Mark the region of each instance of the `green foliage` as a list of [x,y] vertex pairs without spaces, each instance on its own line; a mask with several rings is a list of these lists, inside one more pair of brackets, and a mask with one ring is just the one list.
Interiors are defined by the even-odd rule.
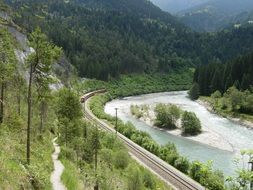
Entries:
[[41,29],[40,28],[36,28],[31,34],[29,40],[29,46],[33,48],[35,52],[33,52],[28,56],[27,61],[31,66],[32,67],[32,71],[34,74],[34,81],[35,81],[39,96],[43,94],[52,80],[51,75],[52,65],[59,57],[61,53],[61,49],[49,42],[46,35],[42,33]]
[[119,79],[113,79],[108,82],[105,82],[97,80],[86,80],[81,84],[81,88],[89,92],[90,91],[104,88],[111,93],[109,95],[111,99],[118,97],[127,97],[125,96],[144,94],[155,92],[174,91],[181,90],[185,90],[189,89],[193,74],[193,71],[189,69],[184,69],[186,70],[181,70],[177,72],[171,72],[167,74],[141,74],[121,75]]
[[233,190],[249,190],[250,188],[250,184],[252,184],[253,182],[253,171],[249,168],[253,168],[253,150],[242,150],[241,153],[241,159],[237,159],[235,163],[239,166],[240,161],[244,162],[243,163],[243,168],[239,167],[237,168],[241,168],[236,171],[236,176],[232,177],[228,177],[226,180],[228,183],[227,188]]
[[222,93],[221,95],[220,91],[216,90],[218,91],[215,91],[212,95],[211,93],[211,98],[216,99],[218,99],[222,97]]
[[156,186],[156,182],[154,178],[151,174],[151,173],[144,169],[142,172],[143,178],[142,176],[143,180],[144,186],[149,189],[154,190],[155,190]]
[[59,132],[61,133],[60,140],[60,141],[65,143],[65,145],[68,143],[73,142],[71,141],[76,142],[76,136],[83,133],[84,136],[85,134],[85,124],[81,121],[82,115],[81,105],[80,105],[78,96],[71,90],[69,89],[63,88],[56,94],[57,98],[55,102],[56,115],[57,115],[59,123]]
[[[2,56],[0,64],[0,77],[1,75],[0,83],[5,83],[0,92],[4,92],[4,114],[6,117],[0,127],[0,177],[0,189],[51,189],[50,175],[53,169],[53,165],[51,155],[53,151],[53,148],[51,140],[53,137],[49,130],[54,131],[55,129],[54,122],[56,118],[52,106],[52,102],[48,100],[48,115],[45,128],[38,136],[38,128],[39,118],[37,114],[39,111],[38,99],[36,98],[39,96],[38,91],[34,91],[32,97],[34,114],[30,116],[32,122],[31,129],[31,164],[27,166],[25,160],[26,134],[25,128],[27,116],[27,98],[26,94],[27,84],[21,73],[21,70],[16,59],[15,52],[15,48],[18,48],[17,42],[13,40],[11,35],[7,31],[6,29],[0,29],[0,47]],[[40,62],[40,67],[44,65]]]
[[0,81],[1,83],[10,80],[14,73],[13,73],[16,66],[16,58],[14,50],[15,46],[14,45],[14,41],[9,32],[5,29],[0,28],[0,49],[1,53],[0,55],[1,59],[0,64]]
[[218,93],[212,94],[210,98],[205,97],[204,100],[209,102],[213,107],[214,110],[219,113],[225,116],[239,117],[244,120],[252,120],[253,106],[253,95],[252,90],[239,91],[238,89],[233,86],[228,89],[223,95],[224,96],[220,96],[220,93]]
[[242,101],[242,92],[241,92],[238,90],[237,89],[234,85],[233,87],[230,87],[226,92],[224,95],[225,98],[227,98],[230,104],[233,111],[236,111],[240,109],[240,105]]
[[175,146],[175,144],[171,143],[167,143],[167,144],[161,147],[159,151],[159,157],[171,165],[174,166],[176,161],[179,157],[179,155]]
[[5,94],[5,90],[7,86],[7,82],[13,78],[14,72],[16,65],[15,66],[16,60],[14,49],[14,43],[9,33],[6,29],[0,29],[0,75],[0,85],[1,89],[0,104],[0,123],[2,123],[4,119],[4,114]]
[[237,58],[224,64],[220,63],[214,63],[206,65],[203,65],[197,68],[194,75],[194,82],[198,83],[200,90],[200,95],[204,95],[206,96],[211,94],[217,90],[223,93],[227,91],[230,87],[234,85],[237,89],[242,90],[250,89],[250,88],[253,83],[253,69],[252,65],[253,57],[253,52]]
[[189,92],[188,92],[191,99],[193,100],[197,100],[198,99],[200,94],[199,89],[199,85],[196,83],[194,83]]
[[120,74],[139,73],[150,73],[159,71],[166,72],[177,69],[210,62],[215,59],[219,59],[225,61],[239,54],[245,53],[252,48],[252,42],[250,36],[253,27],[249,27],[228,31],[223,31],[216,34],[200,34],[190,31],[182,25],[173,17],[167,13],[163,12],[148,2],[143,0],[138,3],[131,1],[114,1],[108,2],[82,1],[81,3],[76,1],[47,1],[40,2],[36,1],[10,1],[6,1],[11,5],[15,12],[14,17],[15,22],[19,24],[28,31],[32,31],[35,27],[40,26],[53,42],[62,47],[65,51],[70,61],[75,65],[81,76],[106,80],[119,77]]
[[143,186],[142,181],[141,174],[139,169],[133,168],[134,169],[129,169],[131,170],[127,172],[129,173],[127,180],[127,189],[130,190],[142,190]]
[[132,105],[130,106],[130,110],[132,114],[133,115],[137,117],[137,118],[141,118],[142,117],[147,116],[149,108],[149,106],[147,105]]
[[194,161],[191,166],[190,169],[190,176],[195,180],[206,187],[207,188],[211,190],[223,190],[225,189],[224,184],[224,178],[222,174],[220,172],[216,171],[212,171],[212,163],[210,162],[206,164],[201,163],[197,161]]
[[66,88],[63,88],[56,94],[57,98],[56,108],[57,112],[58,119],[60,120],[65,118],[69,120],[73,120],[78,119],[82,116],[81,106],[79,101],[79,97],[71,90]]
[[80,182],[81,179],[78,178],[79,174],[78,171],[75,166],[72,162],[68,160],[63,159],[61,160],[65,168],[61,177],[61,179],[68,190],[81,190],[82,188]]
[[201,133],[201,125],[200,121],[195,114],[196,113],[190,112],[185,111],[182,117],[182,133],[185,135],[196,135],[200,133]]
[[123,169],[127,168],[127,167],[129,163],[129,156],[125,150],[123,151],[119,151],[114,154],[114,166],[119,169]]
[[188,174],[190,166],[190,164],[189,160],[185,157],[180,156],[175,162],[175,166],[174,164],[175,168],[176,168],[182,172],[186,174]]
[[179,119],[181,114],[181,110],[176,106],[175,105],[157,104],[155,108],[156,119],[155,124],[160,127],[164,128],[168,128],[171,129],[176,128],[176,123],[178,119]]
[[74,140],[76,135],[80,133],[81,133],[80,122],[81,124],[80,120],[75,120],[71,121],[66,118],[61,118],[60,122],[59,123],[59,133],[61,134],[60,139],[61,142],[65,142],[66,143],[70,142]]
[[[67,3],[63,1],[49,1],[37,2],[31,1],[27,2],[23,1],[16,2],[8,1],[16,12],[14,21],[19,24],[29,31],[33,30],[36,26],[40,26],[53,42],[62,47],[65,51],[70,61],[75,65],[81,76],[105,80],[109,80],[111,77],[116,78],[121,74],[134,73],[150,73],[156,71],[166,71],[166,72],[187,66],[192,66],[194,62],[188,54],[188,50],[195,50],[187,46],[187,42],[191,40],[185,36],[189,31],[167,13],[163,12],[152,4],[143,0],[138,3],[133,1],[93,2],[83,2],[70,1]],[[159,40],[160,33],[168,37],[163,40]],[[75,22],[67,18],[73,18],[77,21]],[[22,18],[27,18],[25,23]],[[112,4],[109,8],[107,4]],[[170,44],[169,49],[166,44]],[[162,41],[163,45],[159,46]],[[180,40],[183,36],[184,40]],[[96,5],[97,3],[102,5]]]
[[[0,189],[18,189],[22,188],[27,189],[43,189],[50,190],[51,188],[50,176],[53,169],[53,164],[51,158],[53,147],[51,142],[52,136],[48,131],[43,133],[43,138],[34,138],[32,147],[33,147],[31,156],[32,162],[30,166],[26,168],[25,161],[25,148],[25,142],[23,137],[25,136],[25,130],[23,130],[25,126],[25,118],[22,117],[18,119],[23,122],[17,122],[16,119],[18,118],[12,118],[13,120],[11,122],[9,117],[9,122],[0,126],[0,171]],[[8,123],[15,123],[15,127],[10,126]]]

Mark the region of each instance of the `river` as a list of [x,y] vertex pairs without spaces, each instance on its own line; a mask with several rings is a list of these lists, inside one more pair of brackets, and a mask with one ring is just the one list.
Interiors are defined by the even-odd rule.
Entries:
[[[118,117],[125,122],[129,121],[133,123],[137,129],[148,132],[154,140],[161,144],[165,144],[171,142],[175,144],[180,154],[186,156],[191,160],[198,160],[204,162],[212,159],[214,168],[218,169],[224,172],[225,175],[234,175],[236,168],[234,161],[234,159],[240,157],[240,150],[245,149],[253,149],[253,130],[247,128],[210,112],[202,105],[189,99],[186,91],[180,91],[176,92],[170,92],[158,93],[136,96],[128,97],[121,99],[117,99],[107,103],[105,106],[105,112],[115,117],[115,108],[118,108]],[[233,151],[227,151],[212,147],[205,144],[181,137],[170,134],[166,132],[150,126],[131,115],[130,110],[131,105],[145,104],[150,105],[154,105],[158,103],[169,103],[177,105],[184,110],[191,111],[195,113],[200,120],[203,127],[207,127],[224,138],[233,148]]]

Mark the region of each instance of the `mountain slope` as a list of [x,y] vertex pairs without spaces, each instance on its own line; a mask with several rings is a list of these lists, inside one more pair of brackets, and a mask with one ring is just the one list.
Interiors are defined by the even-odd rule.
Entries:
[[209,0],[176,0],[151,0],[152,2],[163,10],[168,12],[174,14],[181,11],[192,8],[205,2]]
[[138,15],[142,17],[147,17],[157,19],[162,19],[166,20],[167,19],[171,19],[169,20],[171,23],[172,16],[163,12],[157,7],[153,5],[150,1],[146,0],[105,0],[107,1],[101,0],[72,0],[72,3],[82,5],[87,8],[98,9],[110,10],[122,12],[130,14],[133,14]]
[[[17,22],[30,32],[34,27],[39,25],[51,38],[57,44],[63,47],[70,60],[77,68],[81,76],[107,79],[111,76],[116,78],[119,73],[146,72],[152,72],[158,70],[161,57],[167,54],[169,59],[175,51],[174,58],[186,56],[189,48],[186,43],[187,39],[181,40],[188,32],[187,28],[178,23],[175,18],[152,5],[155,10],[159,10],[157,14],[151,14],[147,16],[144,11],[138,9],[139,14],[133,13],[132,15],[128,10],[122,11],[116,11],[118,5],[112,8],[103,8],[97,9],[97,3],[92,7],[85,1],[64,3],[63,1],[17,1],[8,3],[17,11],[15,17]],[[165,67],[169,68],[185,65],[184,60],[180,60],[181,65],[174,63]],[[164,65],[160,64],[161,68]],[[107,3],[103,6],[106,7]]]
[[[76,67],[81,77],[96,78],[106,80],[117,77],[121,74],[140,73],[168,72],[186,67],[191,67],[199,64],[211,62],[218,59],[224,61],[232,58],[242,53],[246,53],[253,49],[252,27],[246,27],[225,31],[215,34],[199,34],[192,31],[178,22],[175,18],[143,0],[139,0],[135,5],[132,0],[125,0],[123,4],[114,0],[106,1],[71,1],[67,3],[61,0],[44,0],[39,2],[34,0],[12,1],[8,0],[9,5],[15,10],[15,21],[25,28],[28,32],[32,31],[35,27],[40,26],[53,42],[62,47],[71,63]],[[148,15],[141,9],[148,5],[156,13]],[[118,6],[122,6],[121,11],[117,10]],[[110,3],[108,6],[108,2],[114,2],[115,4]],[[132,5],[134,8],[129,9]]]
[[215,31],[223,28],[231,24],[233,24],[233,19],[238,15],[244,12],[250,11],[253,10],[253,1],[251,0],[221,0],[223,1],[217,0],[212,0],[208,2],[190,9],[180,12],[179,16],[182,16],[181,20],[183,23],[197,31]]

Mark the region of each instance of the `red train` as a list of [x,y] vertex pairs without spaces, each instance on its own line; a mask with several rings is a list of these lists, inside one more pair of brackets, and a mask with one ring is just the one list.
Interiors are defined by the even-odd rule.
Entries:
[[95,90],[97,91],[90,92],[84,95],[80,98],[80,102],[83,103],[85,103],[86,100],[92,96],[94,96],[96,94],[100,93],[104,93],[108,90],[104,89],[99,89],[101,90]]

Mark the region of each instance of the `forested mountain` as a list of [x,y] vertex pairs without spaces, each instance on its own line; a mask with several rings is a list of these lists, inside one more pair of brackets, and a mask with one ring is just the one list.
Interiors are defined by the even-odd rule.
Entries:
[[197,68],[194,75],[194,82],[199,83],[200,93],[202,95],[209,95],[214,92],[218,90],[222,93],[226,92],[230,86],[234,86],[241,90],[245,90],[251,88],[253,84],[253,53],[242,56],[235,59],[224,64],[220,63],[212,63],[207,65],[203,65]]
[[243,23],[243,25],[247,24],[251,25],[249,24],[253,24],[253,10],[249,11],[247,11],[240,14],[239,14],[232,19],[231,18],[231,22],[237,24],[242,25]]
[[194,7],[208,1],[209,0],[151,0],[152,2],[163,10],[173,14],[177,13],[177,12],[192,8],[193,7]]
[[[15,21],[30,31],[36,26],[40,26],[56,44],[63,47],[70,60],[78,69],[81,76],[94,77],[102,79],[106,79],[110,76],[116,77],[119,73],[140,72],[150,72],[156,70],[160,66],[164,71],[161,55],[165,56],[172,60],[170,65],[165,65],[169,69],[176,66],[181,67],[173,62],[173,58],[182,65],[189,65],[183,60],[177,57],[186,55],[191,48],[187,44],[187,29],[179,24],[173,17],[166,13],[159,11],[162,16],[158,18],[155,14],[145,15],[143,12],[142,16],[125,12],[113,10],[105,8],[97,9],[86,8],[83,4],[78,4],[75,2],[66,3],[62,1],[53,0],[55,1],[16,1],[10,2],[16,11],[15,17]],[[139,7],[145,7],[142,3]],[[134,12],[141,13],[141,10]],[[154,6],[155,10],[160,10]]]
[[30,33],[37,25],[45,32],[54,43],[63,48],[70,62],[75,66],[82,77],[96,78],[106,80],[112,77],[117,77],[121,74],[138,73],[168,72],[169,71],[210,62],[216,60],[226,61],[240,54],[250,52],[253,48],[253,39],[251,36],[253,32],[253,27],[244,27],[214,34],[200,34],[193,32],[188,28],[179,23],[174,17],[169,14],[162,11],[151,3],[145,0],[124,0],[118,1],[114,0],[106,1],[84,0],[80,1],[44,0],[40,1],[30,0],[5,0],[13,8],[14,12],[13,16],[15,21]]
[[251,0],[210,0],[208,2],[187,10],[183,11],[178,15],[181,16],[181,21],[188,26],[197,31],[214,31],[222,29],[230,25],[232,25],[236,23],[235,21],[238,15],[240,15],[246,12],[251,11],[253,10],[253,1]]

